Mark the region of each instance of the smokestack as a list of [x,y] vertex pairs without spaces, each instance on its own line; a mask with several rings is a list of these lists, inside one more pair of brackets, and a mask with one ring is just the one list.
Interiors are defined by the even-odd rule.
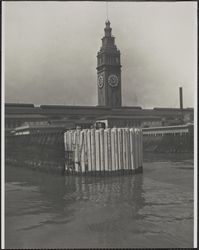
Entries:
[[182,87],[180,87],[179,90],[180,106],[180,109],[183,110],[183,94]]

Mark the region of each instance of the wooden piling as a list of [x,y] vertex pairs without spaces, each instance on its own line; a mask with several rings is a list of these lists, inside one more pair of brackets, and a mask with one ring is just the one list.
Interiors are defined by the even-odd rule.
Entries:
[[120,171],[122,170],[123,166],[123,158],[122,143],[122,132],[120,128],[118,130],[118,167]]
[[95,155],[96,157],[95,146],[95,129],[91,129],[91,155],[92,169],[91,171],[96,171],[96,159]]
[[101,168],[100,171],[104,173],[105,169],[104,153],[104,129],[100,129],[99,131],[100,139],[100,164]]
[[85,146],[84,141],[85,135],[85,131],[81,131],[80,136],[80,169],[81,173],[85,173]]
[[115,170],[118,171],[119,169],[119,163],[118,148],[118,132],[116,128],[113,129],[114,133],[114,140],[115,154]]
[[111,129],[111,152],[112,166],[112,171],[115,171],[116,169],[116,162],[115,153],[116,155],[115,148],[115,130],[113,129]]
[[87,132],[87,150],[88,164],[88,172],[92,171],[92,161],[91,156],[92,158],[91,153],[91,132],[89,129]]
[[101,169],[100,153],[100,137],[99,130],[96,130],[95,133],[95,138],[96,154],[96,173],[98,173]]
[[108,132],[106,128],[104,131],[104,168],[106,173],[107,173],[109,169],[109,165],[108,150]]
[[134,157],[135,159],[134,152],[134,146],[133,145],[134,141],[132,140],[134,140],[133,135],[133,131],[134,130],[130,129],[130,154],[131,166],[131,170],[135,169],[135,161]]

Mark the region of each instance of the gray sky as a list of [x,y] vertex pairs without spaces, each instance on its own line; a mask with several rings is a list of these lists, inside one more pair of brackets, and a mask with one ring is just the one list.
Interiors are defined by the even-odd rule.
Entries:
[[[96,55],[101,45],[101,40],[103,36],[106,17],[106,2],[32,2],[4,2],[5,6],[5,94],[6,102],[25,102],[41,104],[97,105],[97,90]],[[158,106],[179,107],[178,87],[183,86],[184,102],[184,107],[193,107],[194,84],[196,87],[197,34],[197,7],[196,2],[109,2],[109,19],[111,23],[112,33],[116,38],[116,45],[121,52],[122,74],[122,87],[123,105],[138,105],[146,108]]]

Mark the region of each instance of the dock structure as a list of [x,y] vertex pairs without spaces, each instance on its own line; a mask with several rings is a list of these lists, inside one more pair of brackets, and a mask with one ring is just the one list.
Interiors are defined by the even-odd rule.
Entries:
[[65,130],[65,126],[55,126],[51,125],[43,126],[27,125],[16,128],[12,132],[11,134],[6,136],[5,145],[5,153],[6,163],[11,165],[18,166],[23,166],[31,168],[35,170],[39,170],[47,172],[58,173],[64,173],[64,151],[63,134]]
[[108,128],[106,129],[102,128],[98,129],[68,130],[64,134],[65,162],[65,170],[66,174],[82,174],[103,175],[126,174],[138,173],[142,172],[143,167],[142,138],[142,130],[138,128]]
[[166,153],[184,153],[193,152],[193,124],[185,124],[187,125],[169,126],[156,127],[144,128],[142,129],[143,133],[143,151],[146,152],[154,152],[159,153],[157,152]]
[[129,174],[142,172],[143,164],[143,154],[150,153],[193,153],[193,124],[186,124],[186,125],[143,128],[109,128],[73,129],[62,126],[48,125],[44,126],[40,125],[24,126],[19,127],[13,130],[11,134],[6,136],[5,145],[5,151],[6,163],[18,166],[23,166],[47,172],[52,172],[64,174],[101,175]]

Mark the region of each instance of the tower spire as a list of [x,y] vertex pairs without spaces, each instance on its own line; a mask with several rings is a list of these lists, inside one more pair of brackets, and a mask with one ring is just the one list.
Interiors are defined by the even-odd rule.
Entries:
[[110,26],[110,22],[108,19],[105,23],[105,29],[104,27],[105,37],[111,37],[111,33],[112,29]]

